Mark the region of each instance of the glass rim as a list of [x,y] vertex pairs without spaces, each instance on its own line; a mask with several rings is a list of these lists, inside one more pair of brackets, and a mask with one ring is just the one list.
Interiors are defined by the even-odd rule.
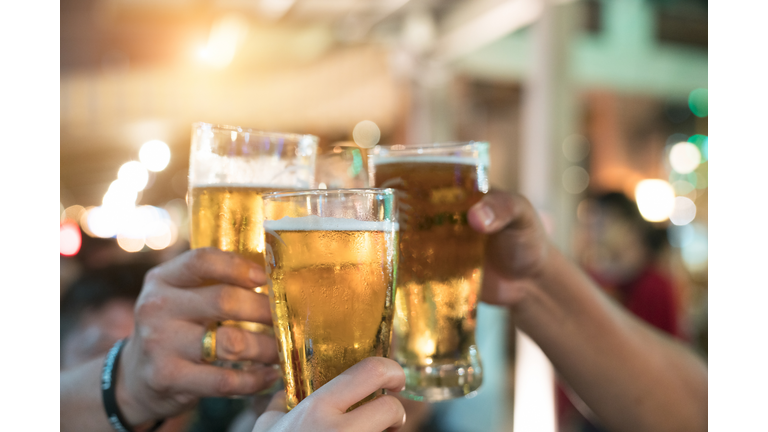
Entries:
[[308,196],[339,195],[355,195],[359,196],[370,195],[380,195],[395,196],[395,189],[391,188],[353,188],[349,189],[314,189],[287,191],[279,191],[266,193],[262,195],[262,199],[268,199],[273,200],[281,198],[303,197]]
[[480,145],[489,145],[488,141],[476,141],[453,141],[417,144],[403,144],[381,145],[377,145],[373,148],[375,149],[379,148],[394,152],[416,150],[428,150],[433,149],[437,150],[452,149],[459,149],[466,147]]
[[488,149],[490,145],[488,141],[468,141],[460,142],[457,141],[453,142],[439,142],[428,144],[423,144],[405,145],[401,144],[389,145],[376,145],[368,155],[369,160],[373,161],[377,159],[413,155],[438,155],[445,154],[453,156],[454,152],[468,152],[481,151],[483,147]]
[[202,126],[206,126],[215,131],[232,132],[253,134],[258,136],[281,137],[300,141],[304,139],[310,139],[316,143],[319,143],[319,137],[311,134],[303,134],[288,132],[278,132],[266,131],[249,127],[235,126],[231,125],[219,124],[198,121],[192,123],[192,129],[198,129]]

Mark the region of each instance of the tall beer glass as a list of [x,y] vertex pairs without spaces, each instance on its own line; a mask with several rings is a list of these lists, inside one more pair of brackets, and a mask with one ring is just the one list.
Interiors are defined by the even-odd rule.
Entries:
[[418,146],[376,146],[368,158],[372,186],[396,188],[400,206],[400,265],[398,269],[396,308],[394,323],[394,357],[404,367],[406,374],[406,390],[400,394],[416,400],[437,401],[465,396],[476,391],[482,382],[482,365],[475,341],[477,303],[481,282],[485,238],[468,225],[467,212],[488,190],[488,142],[472,142],[459,144],[438,144]]
[[[263,255],[264,245],[262,194],[278,190],[308,189],[313,183],[314,167],[318,141],[317,136],[266,132],[233,126],[214,125],[200,122],[193,124],[191,146],[188,199],[191,223],[190,248],[216,247],[222,250],[236,252],[259,264],[264,265]],[[257,323],[225,321],[224,325],[236,325],[252,331],[263,331],[262,325]],[[239,367],[244,366],[243,362],[219,362],[220,365]],[[254,287],[255,292],[266,293],[266,287]]]
[[[295,407],[300,401],[345,370],[367,357],[389,355],[394,302],[394,290],[398,253],[398,234],[397,211],[394,191],[390,189],[344,189],[277,193],[264,195],[266,244],[265,253],[273,320],[284,378],[288,409]],[[365,403],[381,391],[364,398],[360,403]]]

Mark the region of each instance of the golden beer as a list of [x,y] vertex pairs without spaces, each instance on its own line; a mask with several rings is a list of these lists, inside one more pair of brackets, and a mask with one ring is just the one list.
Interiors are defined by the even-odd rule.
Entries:
[[263,224],[264,215],[262,194],[277,191],[275,187],[254,187],[235,185],[209,185],[198,187],[192,187],[190,191],[191,225],[190,247],[194,249],[204,247],[215,247],[225,251],[235,252],[263,266],[264,237]]
[[482,368],[475,341],[477,305],[482,276],[485,237],[472,229],[467,222],[467,211],[487,192],[487,179],[475,160],[446,157],[415,157],[374,160],[375,186],[396,188],[400,207],[400,262],[398,271],[394,336],[395,359],[405,368],[407,380],[404,396],[417,400],[437,401],[464,396],[478,389],[482,381]]
[[[394,282],[396,275],[398,234],[396,221],[364,221],[314,216],[265,221],[266,237],[266,266],[269,277],[271,305],[283,372],[288,408],[292,409],[303,399],[345,370],[368,356],[388,356],[394,307]],[[372,399],[374,394],[360,402]]]

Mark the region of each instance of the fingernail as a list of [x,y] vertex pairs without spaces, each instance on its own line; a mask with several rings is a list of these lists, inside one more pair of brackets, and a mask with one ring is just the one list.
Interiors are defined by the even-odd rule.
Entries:
[[249,276],[252,281],[255,285],[262,285],[265,279],[265,275],[264,271],[260,268],[256,267],[252,267],[249,272]]
[[400,392],[404,391],[406,389],[406,385],[402,385],[404,386],[400,389]]
[[404,425],[406,421],[406,415],[404,412],[402,422]]
[[479,204],[475,211],[478,216],[485,227],[488,227],[495,220],[495,216],[491,208],[483,204]]

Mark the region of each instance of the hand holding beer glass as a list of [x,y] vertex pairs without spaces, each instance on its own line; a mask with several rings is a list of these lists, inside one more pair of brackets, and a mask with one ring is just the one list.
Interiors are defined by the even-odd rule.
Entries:
[[[262,226],[263,216],[262,194],[278,190],[308,189],[313,182],[314,167],[318,141],[316,136],[265,132],[233,126],[214,125],[200,122],[193,124],[192,131],[188,197],[191,225],[190,245],[192,249],[204,247],[215,247],[225,251],[233,251],[258,264],[263,266],[264,235]],[[225,321],[224,325],[236,326],[255,332],[271,331],[270,327],[257,323]],[[242,368],[245,363],[214,361],[220,365]],[[255,292],[266,294],[266,287],[254,287]]]
[[400,261],[397,280],[396,311],[394,322],[395,358],[404,368],[406,375],[406,388],[402,395],[418,401],[439,401],[465,396],[477,390],[482,382],[482,365],[475,341],[477,302],[482,279],[485,237],[470,227],[467,218],[467,211],[488,192],[488,142],[472,142],[460,144],[439,144],[420,146],[376,146],[368,158],[372,185],[396,188],[400,209]]
[[[394,306],[394,289],[397,265],[399,229],[394,191],[390,189],[342,189],[272,193],[264,195],[265,260],[274,325],[284,377],[287,408],[292,409],[305,398],[335,377],[367,357],[387,357],[389,352]],[[382,391],[376,391],[349,409],[370,400]]]

